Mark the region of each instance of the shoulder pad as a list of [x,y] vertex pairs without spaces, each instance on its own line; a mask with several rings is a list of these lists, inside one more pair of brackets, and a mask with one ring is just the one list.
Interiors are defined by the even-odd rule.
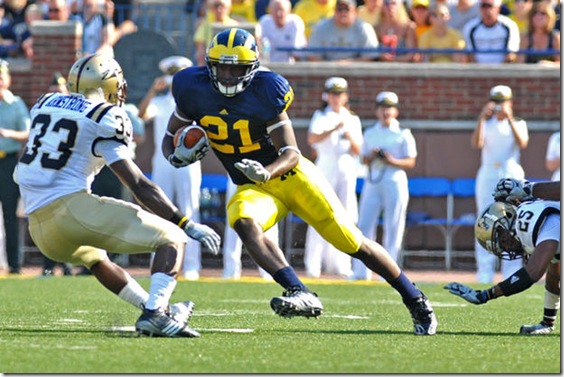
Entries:
[[38,108],[40,108],[46,101],[48,99],[57,93],[55,92],[51,92],[53,93],[46,93],[40,96],[33,107]]
[[97,105],[88,115],[89,118],[93,120],[98,119],[97,124],[97,135],[99,140],[102,139],[107,140],[109,139],[118,141],[128,145],[131,143],[133,135],[133,130],[131,121],[124,109],[104,102],[101,106]]
[[108,103],[102,102],[94,107],[87,115],[86,113],[86,117],[94,121],[94,122],[99,123],[106,114],[114,105]]

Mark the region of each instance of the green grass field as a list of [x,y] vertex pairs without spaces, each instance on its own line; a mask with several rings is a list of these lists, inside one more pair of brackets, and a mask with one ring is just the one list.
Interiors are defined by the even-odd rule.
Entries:
[[[544,289],[541,283],[518,295],[493,301],[481,306],[473,306],[450,294],[438,284],[420,284],[434,305],[439,322],[438,334],[430,337],[414,337],[409,315],[397,293],[385,284],[376,282],[371,284],[330,282],[308,285],[322,297],[325,313],[318,320],[301,318],[285,319],[275,316],[269,306],[269,299],[282,291],[275,283],[249,282],[228,282],[211,279],[195,282],[179,281],[172,302],[190,299],[196,302],[196,309],[190,324],[203,335],[197,339],[172,339],[137,337],[132,328],[140,312],[107,291],[92,277],[53,277],[55,278],[0,279],[0,372],[11,373],[419,373],[561,373],[560,329],[547,336],[529,337],[517,335],[520,325],[536,323],[541,319]],[[143,286],[148,287],[149,279],[140,279]]]

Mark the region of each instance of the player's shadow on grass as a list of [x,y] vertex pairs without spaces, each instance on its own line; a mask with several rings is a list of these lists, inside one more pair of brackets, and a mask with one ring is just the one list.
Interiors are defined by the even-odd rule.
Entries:
[[[295,333],[326,334],[357,335],[414,335],[412,331],[382,330],[337,330],[307,329],[284,330],[280,329],[278,330],[272,330],[272,332]],[[435,336],[458,336],[462,335],[471,336],[493,336],[500,337],[498,336],[521,337],[525,338],[536,337],[560,337],[560,333],[554,333],[538,336],[534,336],[522,335],[518,333],[504,332],[478,332],[456,331],[444,331],[438,330]]]

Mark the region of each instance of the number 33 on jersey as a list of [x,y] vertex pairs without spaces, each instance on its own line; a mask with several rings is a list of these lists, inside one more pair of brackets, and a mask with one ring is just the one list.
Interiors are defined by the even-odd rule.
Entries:
[[[28,212],[32,212],[34,208],[38,208],[44,200],[52,200],[81,189],[89,190],[93,178],[106,163],[110,164],[116,161],[105,161],[98,149],[103,141],[114,140],[115,150],[132,152],[127,148],[118,148],[122,146],[128,147],[132,140],[132,124],[124,109],[105,102],[92,102],[81,96],[49,93],[39,98],[30,111],[32,119],[30,134],[26,147],[14,176],[19,185],[25,186],[31,184],[45,187],[44,193],[38,193],[33,203],[26,205]],[[42,110],[49,108],[49,113]]]

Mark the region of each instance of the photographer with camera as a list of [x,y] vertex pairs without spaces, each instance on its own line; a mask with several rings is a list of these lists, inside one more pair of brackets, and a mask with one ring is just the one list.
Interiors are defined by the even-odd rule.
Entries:
[[[383,212],[383,243],[393,259],[397,261],[405,229],[406,216],[409,197],[407,171],[415,166],[417,154],[416,142],[410,130],[402,127],[397,119],[399,112],[398,108],[399,100],[396,93],[385,91],[378,94],[376,98],[376,114],[378,121],[364,132],[364,139],[360,154],[363,163],[368,166],[368,171],[360,198],[358,226],[366,236],[372,239],[376,240],[376,227],[381,212]],[[372,272],[362,264],[353,259],[353,280],[371,280]]]
[[[525,178],[525,173],[520,163],[520,150],[526,148],[529,140],[526,121],[513,116],[512,91],[510,87],[503,85],[497,85],[490,90],[488,101],[482,109],[478,118],[477,125],[471,137],[471,147],[481,149],[481,165],[478,171],[476,181],[476,203],[478,217],[494,200],[491,194],[500,178],[513,178],[521,180]],[[488,252],[476,241],[475,243],[477,270],[477,283],[493,283],[497,258]],[[504,259],[501,263],[501,270],[504,280],[522,267],[522,260],[516,260],[508,261]]]

